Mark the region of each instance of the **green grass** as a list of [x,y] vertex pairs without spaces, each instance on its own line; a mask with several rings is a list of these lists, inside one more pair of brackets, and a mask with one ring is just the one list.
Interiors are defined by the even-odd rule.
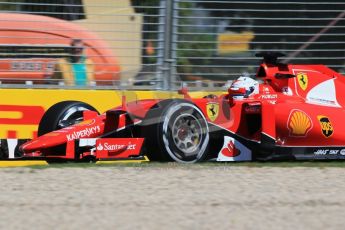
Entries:
[[83,168],[116,167],[126,167],[149,168],[185,168],[189,168],[200,169],[214,167],[214,168],[221,167],[252,167],[256,168],[269,167],[278,167],[282,168],[301,167],[326,168],[332,167],[345,168],[345,161],[341,161],[300,161],[278,162],[208,162],[193,164],[184,164],[172,162],[163,163],[157,162],[133,163],[124,163],[104,164],[98,165],[94,163],[60,163],[52,164],[45,166],[27,166],[35,169],[58,168]]

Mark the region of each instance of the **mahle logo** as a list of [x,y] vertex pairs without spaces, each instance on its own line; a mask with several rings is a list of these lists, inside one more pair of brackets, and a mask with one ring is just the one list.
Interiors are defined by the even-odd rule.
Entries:
[[333,127],[328,117],[321,115],[317,116],[317,117],[320,123],[321,129],[323,135],[328,138],[328,137],[332,136],[332,135],[334,131]]
[[307,89],[308,85],[308,77],[306,73],[300,72],[301,73],[297,73],[297,78],[299,85],[301,88],[301,89],[305,91]]

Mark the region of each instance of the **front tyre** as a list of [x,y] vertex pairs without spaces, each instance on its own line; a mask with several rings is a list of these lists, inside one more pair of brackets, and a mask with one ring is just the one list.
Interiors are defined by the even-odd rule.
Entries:
[[39,124],[38,131],[38,136],[41,136],[49,132],[70,126],[78,123],[83,120],[83,112],[87,110],[94,111],[98,112],[95,108],[83,102],[77,101],[64,101],[56,104],[49,108],[43,116]]
[[[83,119],[83,112],[88,110],[91,111],[98,111],[90,105],[83,102],[77,101],[63,101],[56,104],[49,108],[43,116],[39,124],[38,131],[38,136],[41,136],[47,133],[80,123]],[[45,150],[50,155],[63,156],[66,152],[66,145],[59,145]],[[49,163],[61,162],[65,162],[67,159],[55,159],[51,158],[53,159],[48,159]],[[77,152],[75,156],[78,156]]]
[[166,161],[174,161],[184,163],[192,163],[202,161],[206,156],[209,143],[209,132],[206,120],[201,110],[197,106],[190,102],[183,100],[174,99],[160,102],[148,112],[144,121],[144,129],[145,145],[147,150],[147,154],[151,160]]

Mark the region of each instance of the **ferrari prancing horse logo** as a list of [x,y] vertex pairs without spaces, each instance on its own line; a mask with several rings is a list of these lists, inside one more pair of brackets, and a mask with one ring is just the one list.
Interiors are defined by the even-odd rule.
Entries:
[[206,104],[207,115],[211,121],[215,121],[219,114],[219,103],[213,102]]
[[297,77],[298,83],[301,88],[301,89],[305,91],[307,89],[308,85],[308,77],[306,73],[300,72],[298,74],[297,72]]

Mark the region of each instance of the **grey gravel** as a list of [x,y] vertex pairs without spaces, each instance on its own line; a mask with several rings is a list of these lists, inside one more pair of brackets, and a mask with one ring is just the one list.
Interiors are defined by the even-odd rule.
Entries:
[[117,167],[57,168],[38,169],[26,168],[8,168],[0,170],[1,185],[0,206],[0,229],[194,229],[277,229],[344,229],[345,191],[344,168],[327,168],[295,167],[289,168],[267,167],[232,167],[227,165],[223,167],[202,166],[148,167]]

